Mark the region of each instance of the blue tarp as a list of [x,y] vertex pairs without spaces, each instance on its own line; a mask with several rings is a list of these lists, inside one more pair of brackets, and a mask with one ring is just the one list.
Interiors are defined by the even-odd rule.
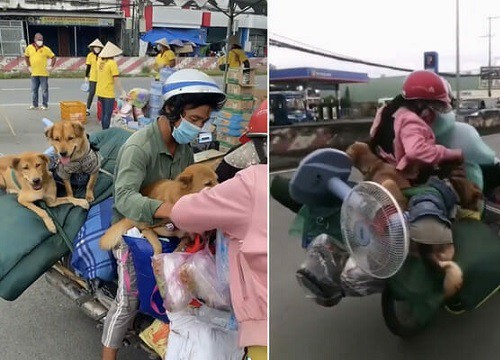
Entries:
[[166,38],[168,42],[175,40],[180,40],[184,42],[192,42],[197,45],[206,45],[206,29],[181,29],[163,28],[161,29],[153,29],[149,31],[141,36],[141,40],[152,43],[162,38]]

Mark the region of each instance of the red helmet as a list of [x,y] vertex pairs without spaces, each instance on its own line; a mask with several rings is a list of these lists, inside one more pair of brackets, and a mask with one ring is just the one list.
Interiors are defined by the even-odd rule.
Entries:
[[244,143],[248,142],[251,138],[256,137],[267,137],[268,133],[268,102],[266,98],[255,112],[252,115],[249,122],[248,129],[247,133],[240,137],[240,142]]
[[442,78],[440,76],[433,72],[425,70],[419,70],[411,73],[406,79],[403,85],[401,95],[408,100],[414,100],[418,99],[423,100],[439,101],[448,105],[451,103],[451,99],[448,93],[448,89]]

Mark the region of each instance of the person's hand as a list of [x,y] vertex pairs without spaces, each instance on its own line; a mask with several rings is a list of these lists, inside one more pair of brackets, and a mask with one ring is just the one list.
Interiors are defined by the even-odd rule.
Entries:
[[31,74],[32,72],[31,66],[28,66],[27,68],[29,73]]

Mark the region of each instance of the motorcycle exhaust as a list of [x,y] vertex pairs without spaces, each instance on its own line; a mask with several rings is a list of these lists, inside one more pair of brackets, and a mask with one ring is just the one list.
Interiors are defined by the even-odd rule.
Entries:
[[87,291],[81,288],[77,283],[66,277],[56,270],[51,268],[44,274],[48,283],[58,289],[59,291],[72,300],[81,308],[86,315],[97,321],[101,321],[106,316],[107,308],[100,303]]

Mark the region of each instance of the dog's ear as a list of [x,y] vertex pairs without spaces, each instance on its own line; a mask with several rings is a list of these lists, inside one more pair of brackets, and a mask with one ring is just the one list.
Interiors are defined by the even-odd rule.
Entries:
[[39,158],[47,164],[51,163],[50,162],[50,158],[45,154],[39,154],[39,156],[38,154]]
[[51,126],[45,130],[45,135],[48,139],[52,139],[53,134],[53,130],[54,126]]
[[181,188],[183,189],[187,189],[191,188],[193,181],[193,174],[180,174],[177,178],[176,180],[180,182],[181,182]]
[[12,163],[12,167],[17,170],[18,170],[18,167],[21,159],[16,157],[16,158],[13,159]]
[[74,121],[73,120],[72,125],[76,135],[79,137],[83,135],[85,131],[85,129],[83,125],[80,122]]

